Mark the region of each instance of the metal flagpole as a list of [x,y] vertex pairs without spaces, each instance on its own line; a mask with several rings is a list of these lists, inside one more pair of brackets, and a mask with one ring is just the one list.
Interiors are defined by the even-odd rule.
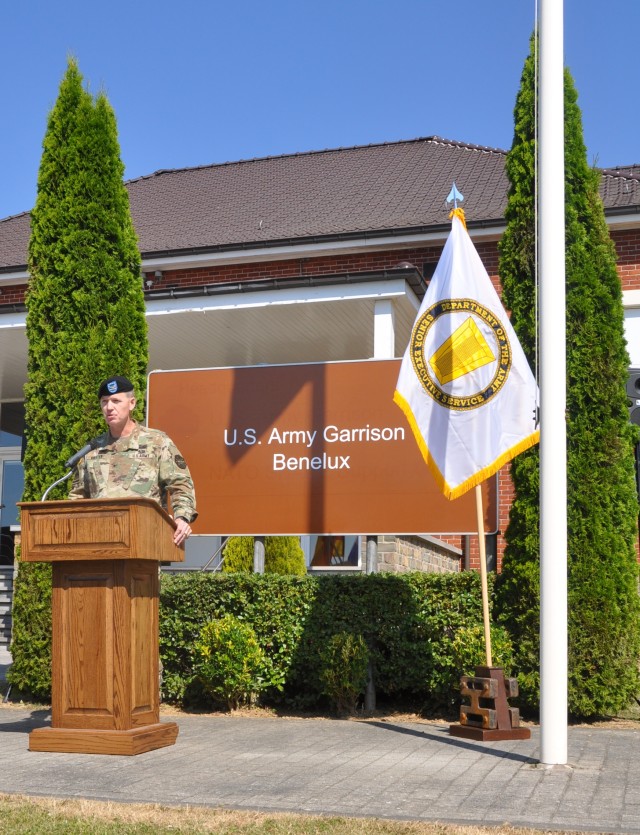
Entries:
[[540,508],[540,585],[541,763],[551,764],[567,764],[567,531],[566,440],[566,316],[565,263],[563,3],[556,0],[540,0],[539,45],[539,140],[538,145],[539,203],[540,333]]

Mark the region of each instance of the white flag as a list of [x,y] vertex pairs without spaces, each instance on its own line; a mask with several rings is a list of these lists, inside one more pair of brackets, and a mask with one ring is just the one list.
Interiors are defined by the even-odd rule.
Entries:
[[452,229],[418,314],[401,367],[394,398],[407,417],[422,453],[445,497],[455,499],[499,470],[504,464],[540,440],[536,420],[538,393],[534,377],[506,313],[466,229],[462,209],[453,211]]

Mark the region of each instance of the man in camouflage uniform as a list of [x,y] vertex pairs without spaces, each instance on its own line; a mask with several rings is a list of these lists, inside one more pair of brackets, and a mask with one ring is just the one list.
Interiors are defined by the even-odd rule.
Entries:
[[131,418],[136,402],[132,383],[124,377],[116,376],[102,382],[99,390],[100,406],[109,430],[98,438],[96,448],[89,452],[77,465],[69,499],[94,498],[146,497],[155,500],[166,510],[169,495],[176,526],[174,541],[179,546],[192,534],[190,524],[196,517],[195,494],[193,482],[184,458],[169,437],[161,431],[142,427]]

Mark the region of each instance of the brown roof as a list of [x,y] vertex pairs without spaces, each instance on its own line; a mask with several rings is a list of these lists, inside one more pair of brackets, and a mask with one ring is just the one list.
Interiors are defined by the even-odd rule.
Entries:
[[132,211],[143,252],[154,252],[320,238],[424,227],[447,223],[446,198],[454,180],[465,197],[468,217],[479,220],[502,218],[506,185],[503,152],[452,143],[434,138],[275,157],[176,171],[164,171],[129,183]]
[[640,205],[640,165],[634,165],[621,168],[602,170],[602,175],[600,187],[600,193],[604,202],[605,208],[621,210],[632,206],[636,207]]
[[[470,226],[502,223],[508,185],[504,169],[505,151],[431,137],[419,139],[264,158],[176,170],[165,170],[127,182],[131,209],[143,256],[274,244],[298,241],[390,234],[442,226],[448,223],[448,208],[445,201],[454,181],[465,198],[464,206]],[[640,204],[640,169],[635,166],[604,171],[602,193],[607,210]],[[25,265],[29,228],[28,213],[0,220],[0,271]]]
[[30,214],[25,212],[19,215],[9,217],[0,221],[0,269],[24,267],[27,259],[27,251],[30,229]]
[[634,165],[610,167],[602,170],[614,176],[619,176],[640,177],[640,164],[635,164]]

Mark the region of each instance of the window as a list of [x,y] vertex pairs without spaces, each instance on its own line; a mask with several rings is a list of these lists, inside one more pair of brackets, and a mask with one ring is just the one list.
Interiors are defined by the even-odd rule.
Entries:
[[305,554],[307,565],[310,570],[342,570],[346,569],[357,570],[361,568],[360,551],[360,537],[356,535],[310,535],[301,537],[301,544]]

